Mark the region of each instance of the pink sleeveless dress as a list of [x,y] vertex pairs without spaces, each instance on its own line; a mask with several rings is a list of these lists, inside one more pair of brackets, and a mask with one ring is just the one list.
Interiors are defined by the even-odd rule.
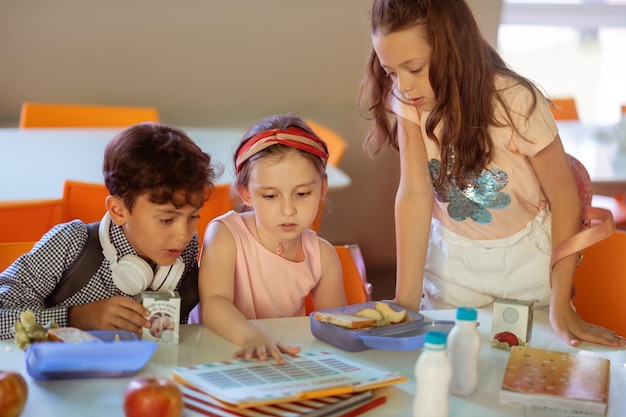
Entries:
[[[305,260],[301,262],[289,261],[263,247],[248,229],[239,213],[231,211],[213,220],[221,222],[229,228],[235,240],[237,252],[234,286],[234,305],[249,319],[255,319],[300,316],[305,315],[304,299],[317,285],[321,277],[321,258],[319,240],[315,232],[308,229],[302,233],[302,244],[305,254]],[[190,316],[189,323],[201,323],[200,316],[197,307]]]

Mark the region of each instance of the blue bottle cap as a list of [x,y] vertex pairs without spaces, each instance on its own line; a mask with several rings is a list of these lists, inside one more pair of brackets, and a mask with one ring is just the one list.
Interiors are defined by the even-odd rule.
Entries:
[[425,338],[425,343],[436,345],[445,345],[446,343],[447,337],[447,333],[446,332],[438,331],[430,331],[426,333]]
[[469,321],[473,321],[477,320],[477,310],[473,308],[467,307],[460,307],[457,309],[456,318],[458,320]]

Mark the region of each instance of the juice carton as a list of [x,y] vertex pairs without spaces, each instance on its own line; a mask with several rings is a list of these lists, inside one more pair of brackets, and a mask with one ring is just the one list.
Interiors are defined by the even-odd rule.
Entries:
[[534,302],[512,299],[499,298],[494,301],[493,308],[492,331],[492,339],[495,334],[506,331],[513,333],[524,342],[528,342],[531,339],[534,309]]
[[139,296],[139,300],[150,312],[149,320],[152,322],[150,329],[144,328],[142,335],[142,340],[151,340],[159,343],[172,344],[179,344],[179,336],[181,301],[180,294],[176,291],[144,291]]

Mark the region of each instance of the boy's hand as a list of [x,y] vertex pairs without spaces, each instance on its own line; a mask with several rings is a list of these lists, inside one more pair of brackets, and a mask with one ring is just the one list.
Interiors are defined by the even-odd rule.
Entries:
[[68,322],[69,326],[85,330],[121,330],[130,331],[140,336],[142,332],[142,327],[150,327],[150,322],[147,318],[149,311],[141,304],[135,300],[121,296],[113,296],[113,297],[97,301],[87,304],[71,307],[68,312]]
[[263,335],[259,334],[246,342],[242,348],[233,354],[233,358],[243,358],[248,359],[257,358],[262,361],[267,360],[268,356],[273,358],[280,364],[285,364],[286,362],[281,353],[292,355],[299,353],[300,349],[299,347],[285,345],[279,342],[273,342]]

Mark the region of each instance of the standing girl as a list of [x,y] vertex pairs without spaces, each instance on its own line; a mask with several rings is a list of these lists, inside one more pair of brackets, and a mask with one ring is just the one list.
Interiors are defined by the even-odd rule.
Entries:
[[333,308],[347,304],[343,289],[341,265],[333,246],[309,228],[316,217],[321,199],[325,197],[327,189],[326,163],[328,152],[326,145],[303,120],[291,113],[264,118],[245,134],[235,154],[236,179],[233,186],[241,200],[251,210],[241,213],[231,211],[213,220],[207,227],[200,263],[199,284],[202,323],[218,334],[241,347],[233,357],[256,358],[264,360],[269,356],[283,363],[282,353],[295,354],[300,349],[274,341],[248,320],[305,315],[305,298],[310,292],[316,309]]
[[[482,307],[489,305],[498,297],[532,300],[537,306],[550,305],[550,323],[559,336],[573,346],[584,340],[612,346],[624,345],[626,341],[609,330],[584,322],[573,309],[570,301],[577,258],[573,255],[563,259],[550,270],[551,249],[579,231],[581,226],[581,209],[574,178],[546,99],[530,81],[511,70],[482,36],[470,9],[464,0],[374,0],[371,16],[371,34],[373,47],[360,99],[373,116],[375,124],[364,144],[372,156],[389,144],[398,150],[400,158],[400,179],[395,202],[397,261],[396,302],[408,308],[451,308],[462,306]],[[390,124],[389,113],[396,116]]]

